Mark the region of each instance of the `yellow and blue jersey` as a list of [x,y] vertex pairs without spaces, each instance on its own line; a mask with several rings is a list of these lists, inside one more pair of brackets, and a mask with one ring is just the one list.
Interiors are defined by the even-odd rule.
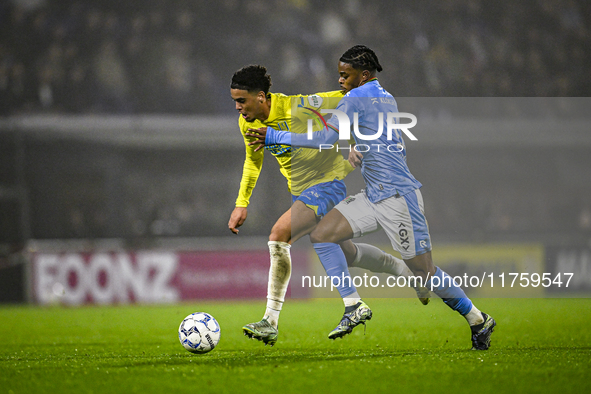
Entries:
[[[342,91],[334,91],[308,95],[286,95],[279,93],[270,93],[271,99],[271,105],[269,117],[264,121],[247,122],[240,116],[239,121],[239,127],[244,139],[246,153],[239,193],[236,203],[236,207],[247,207],[262,167],[264,153],[263,149],[255,152],[255,146],[247,145],[254,139],[245,135],[249,128],[271,127],[280,130],[296,133],[307,133],[308,119],[317,118],[313,130],[317,130],[323,127],[318,118],[319,109],[335,109],[343,95]],[[286,145],[273,145],[264,147],[278,160],[281,172],[287,180],[289,190],[291,194],[297,196],[310,187],[321,183],[344,179],[353,168],[336,149],[330,150],[323,150],[299,148]]]

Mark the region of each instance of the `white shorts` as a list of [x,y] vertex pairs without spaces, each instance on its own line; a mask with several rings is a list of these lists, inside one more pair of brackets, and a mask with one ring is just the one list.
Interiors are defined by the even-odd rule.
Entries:
[[375,203],[370,202],[364,191],[348,197],[335,206],[348,221],[356,238],[383,228],[390,240],[394,249],[398,251],[405,261],[419,255],[431,251],[431,242],[426,219],[424,215],[424,208],[422,196],[419,189],[400,197],[394,196]]

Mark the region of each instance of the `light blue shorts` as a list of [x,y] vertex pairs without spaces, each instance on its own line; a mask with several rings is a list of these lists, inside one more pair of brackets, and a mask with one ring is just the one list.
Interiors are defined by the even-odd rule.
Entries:
[[336,207],[348,221],[356,238],[378,230],[382,228],[388,236],[394,249],[398,251],[405,261],[414,257],[431,251],[431,243],[427,221],[424,214],[424,208],[422,196],[419,189],[405,195],[397,197],[393,196],[373,204],[363,191],[340,202]]

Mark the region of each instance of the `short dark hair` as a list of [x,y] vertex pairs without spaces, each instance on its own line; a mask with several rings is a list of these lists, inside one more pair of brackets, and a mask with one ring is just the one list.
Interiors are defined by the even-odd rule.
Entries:
[[339,60],[344,63],[350,64],[353,68],[361,70],[377,71],[380,72],[382,71],[382,67],[379,62],[375,52],[366,46],[362,45],[355,45],[349,49],[343,54]]
[[235,89],[246,90],[250,92],[257,92],[262,91],[267,95],[272,84],[271,77],[267,72],[266,67],[259,65],[248,65],[235,72],[232,78],[231,89]]

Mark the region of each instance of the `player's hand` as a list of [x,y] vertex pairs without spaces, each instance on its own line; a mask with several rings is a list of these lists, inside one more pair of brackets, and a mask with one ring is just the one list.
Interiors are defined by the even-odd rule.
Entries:
[[239,230],[237,228],[241,226],[245,221],[247,217],[247,207],[236,207],[233,211],[229,220],[228,225],[229,229],[235,234],[238,234]]
[[261,128],[256,129],[252,128],[249,128],[247,133],[244,134],[249,137],[254,138],[254,140],[248,144],[250,146],[255,145],[259,145],[255,148],[254,152],[258,151],[264,147],[265,146],[265,142],[267,130],[266,126]]
[[349,153],[348,160],[352,167],[355,168],[361,165],[361,160],[362,162],[363,157],[362,153],[354,149],[354,146],[351,146],[351,149]]

